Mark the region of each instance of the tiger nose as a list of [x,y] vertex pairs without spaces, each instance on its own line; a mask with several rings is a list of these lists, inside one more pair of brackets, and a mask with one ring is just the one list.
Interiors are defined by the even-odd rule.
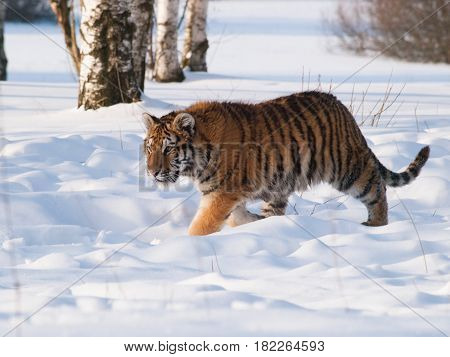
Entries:
[[150,170],[150,173],[155,177],[157,177],[160,172],[160,170]]

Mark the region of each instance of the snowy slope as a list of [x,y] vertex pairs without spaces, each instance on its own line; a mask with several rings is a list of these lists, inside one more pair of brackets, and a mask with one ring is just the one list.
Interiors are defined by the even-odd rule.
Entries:
[[[323,184],[291,199],[287,217],[275,217],[203,237],[187,237],[186,231],[200,198],[196,190],[186,181],[167,191],[154,190],[139,170],[139,147],[144,133],[139,115],[145,110],[159,115],[202,99],[258,101],[318,86],[328,91],[371,59],[325,50],[328,38],[321,25],[321,14],[332,13],[333,1],[228,1],[210,3],[209,74],[187,74],[188,80],[180,84],[147,83],[145,100],[140,104],[120,105],[91,112],[76,111],[76,87],[66,53],[30,26],[6,24],[6,48],[10,62],[10,80],[0,86],[0,333],[5,333],[56,296],[49,304],[21,325],[11,335],[374,335],[450,335],[450,168],[450,66],[413,64],[379,58],[333,92],[347,104],[360,108],[356,120],[361,121],[384,95],[390,80],[395,94],[407,83],[396,103],[381,117],[379,127],[361,126],[370,146],[387,167],[398,171],[408,165],[422,145],[431,145],[431,158],[413,185],[388,191],[390,225],[373,229],[358,224],[367,218],[365,206]],[[38,26],[62,47],[63,40],[56,26],[46,24]],[[256,201],[250,209],[257,210],[260,203]],[[368,90],[362,104],[362,92]]]

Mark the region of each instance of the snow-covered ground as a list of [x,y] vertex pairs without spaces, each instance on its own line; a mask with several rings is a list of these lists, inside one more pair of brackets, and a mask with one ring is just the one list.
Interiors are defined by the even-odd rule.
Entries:
[[398,171],[407,166],[422,145],[431,145],[431,158],[413,185],[388,191],[390,225],[377,228],[361,226],[367,212],[362,204],[323,185],[291,198],[288,217],[275,217],[203,237],[188,237],[186,231],[200,197],[188,184],[164,192],[144,188],[139,169],[139,148],[144,132],[139,116],[143,110],[158,114],[204,99],[257,101],[319,86],[328,91],[372,59],[327,50],[328,37],[321,26],[322,14],[332,13],[333,1],[230,1],[210,3],[208,74],[187,74],[187,81],[180,84],[146,83],[146,97],[141,104],[116,106],[92,112],[75,110],[77,87],[58,27],[48,24],[37,25],[52,41],[28,25],[6,24],[6,48],[9,59],[9,81],[0,84],[0,333],[5,334],[57,295],[51,302],[18,327],[10,335],[203,335],[450,335],[450,144],[450,65],[411,64],[379,57],[333,92],[350,106],[353,91],[353,105],[359,122],[384,95],[390,78],[395,94],[406,84],[396,103],[381,117],[379,127],[361,127],[375,153],[387,167]]

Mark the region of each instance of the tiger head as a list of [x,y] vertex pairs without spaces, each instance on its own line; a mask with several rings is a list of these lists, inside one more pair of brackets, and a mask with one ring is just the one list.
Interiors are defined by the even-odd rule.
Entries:
[[147,134],[144,140],[144,148],[148,173],[152,175],[157,182],[165,184],[175,183],[180,175],[188,176],[192,171],[194,166],[194,160],[192,146],[192,140],[195,133],[195,119],[190,113],[180,113],[172,112],[160,118],[144,113],[143,119],[147,129]]

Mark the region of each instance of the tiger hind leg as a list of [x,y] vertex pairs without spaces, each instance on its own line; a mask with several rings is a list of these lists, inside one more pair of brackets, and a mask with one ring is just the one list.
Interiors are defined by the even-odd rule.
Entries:
[[368,226],[382,226],[388,224],[388,208],[386,194],[386,186],[382,178],[378,173],[374,173],[366,182],[354,185],[349,192],[353,197],[361,201],[366,207],[368,211],[368,219],[361,224]]
[[250,212],[246,209],[245,202],[242,202],[236,206],[231,213],[226,222],[229,226],[234,227],[244,224],[253,222],[263,218],[265,217]]

